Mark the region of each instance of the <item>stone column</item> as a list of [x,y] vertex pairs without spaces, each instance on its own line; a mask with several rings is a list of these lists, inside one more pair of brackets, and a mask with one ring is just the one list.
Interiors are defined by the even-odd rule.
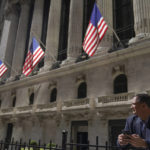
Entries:
[[133,0],[133,4],[134,20],[134,28],[136,37],[131,39],[129,43],[136,42],[140,40],[141,39],[148,37],[150,37],[150,14],[149,16],[150,12],[150,1],[148,0]]
[[113,29],[113,5],[111,0],[97,0],[97,4],[102,16],[103,16],[106,23],[107,24],[111,27],[108,27],[108,29],[105,35],[101,41],[96,52],[97,55],[101,55],[103,53],[107,53],[108,50],[112,47],[113,37],[113,33],[111,29],[112,27]]
[[4,22],[4,11],[6,3],[6,1],[5,0],[1,0],[0,3],[0,42],[1,40],[1,36]]
[[53,63],[56,62],[58,54],[59,37],[60,27],[61,8],[61,4],[60,0],[51,0],[50,10],[49,14],[48,29],[47,34],[46,47],[45,56],[46,54],[45,58],[44,63],[45,61],[44,65],[44,69],[46,70],[50,69]]
[[13,59],[12,66],[15,71],[11,71],[11,77],[15,77],[16,75],[20,75],[22,73],[23,63],[24,59],[25,49],[27,34],[29,18],[30,6],[30,2],[28,1],[23,1],[21,4],[21,11],[19,23],[17,33],[16,41],[15,45],[15,49]]
[[37,38],[37,40],[40,40],[41,38],[42,29],[43,17],[44,2],[43,0],[35,0],[35,2],[33,16],[31,28],[30,37],[29,44],[28,48],[30,48],[31,41],[33,36]]
[[65,62],[70,64],[70,62],[74,62],[75,61],[77,57],[81,55],[82,47],[82,34],[83,18],[83,0],[71,0],[70,10],[69,23],[68,41],[67,56],[67,60]]
[[17,5],[12,3],[8,3],[6,7],[5,14],[5,19],[3,29],[1,41],[0,46],[0,54],[1,58],[0,59],[7,65],[8,69],[7,73],[3,76],[5,77],[8,77],[10,74],[12,62],[14,49],[15,46],[16,34],[18,26],[19,16],[19,9],[21,9]]

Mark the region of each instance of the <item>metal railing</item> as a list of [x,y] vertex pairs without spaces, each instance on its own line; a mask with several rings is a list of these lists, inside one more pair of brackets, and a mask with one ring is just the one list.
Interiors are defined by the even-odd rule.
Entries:
[[[105,142],[105,145],[99,145],[99,138],[100,137],[96,136],[95,144],[90,144],[90,143],[88,140],[84,145],[83,142],[78,143],[74,143],[72,139],[70,142],[67,142],[67,132],[64,130],[62,133],[62,144],[63,145],[59,146],[53,143],[52,143],[51,139],[50,142],[47,144],[43,143],[42,145],[40,139],[37,144],[35,141],[29,140],[29,142],[23,142],[20,138],[20,141],[14,141],[14,139],[10,140],[12,141],[6,139],[3,141],[2,139],[0,142],[0,150],[119,150],[119,147],[117,146],[112,146],[108,143],[110,142]],[[134,148],[128,147],[128,150],[134,150]]]

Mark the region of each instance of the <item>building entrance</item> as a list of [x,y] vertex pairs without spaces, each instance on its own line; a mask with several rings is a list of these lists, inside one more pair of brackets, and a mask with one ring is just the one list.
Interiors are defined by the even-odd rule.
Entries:
[[[88,144],[88,122],[86,121],[73,121],[71,124],[71,139],[72,139],[74,143],[83,144]],[[77,146],[77,150],[87,150],[87,147],[83,147]]]

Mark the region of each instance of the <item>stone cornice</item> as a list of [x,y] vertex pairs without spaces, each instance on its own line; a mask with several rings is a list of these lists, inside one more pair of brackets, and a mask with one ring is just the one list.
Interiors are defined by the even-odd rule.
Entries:
[[42,72],[34,76],[23,78],[17,81],[8,82],[3,85],[0,85],[0,92],[8,90],[15,89],[23,87],[41,83],[47,81],[51,81],[54,77],[55,79],[59,77],[64,76],[78,72],[82,71],[82,72],[87,70],[108,64],[115,62],[116,62],[130,58],[146,54],[150,54],[150,44],[149,39],[147,39],[142,41],[140,42],[142,43],[136,43],[125,49],[118,51],[116,51],[112,53],[108,53],[104,56],[100,56],[92,57],[88,60],[81,62],[65,66],[62,67],[57,69],[48,71],[46,72]]

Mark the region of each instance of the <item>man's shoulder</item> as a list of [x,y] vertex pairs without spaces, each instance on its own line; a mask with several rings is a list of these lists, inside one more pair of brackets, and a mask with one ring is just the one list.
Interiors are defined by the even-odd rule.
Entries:
[[140,118],[136,115],[132,115],[128,117],[127,120],[129,122],[138,121]]

